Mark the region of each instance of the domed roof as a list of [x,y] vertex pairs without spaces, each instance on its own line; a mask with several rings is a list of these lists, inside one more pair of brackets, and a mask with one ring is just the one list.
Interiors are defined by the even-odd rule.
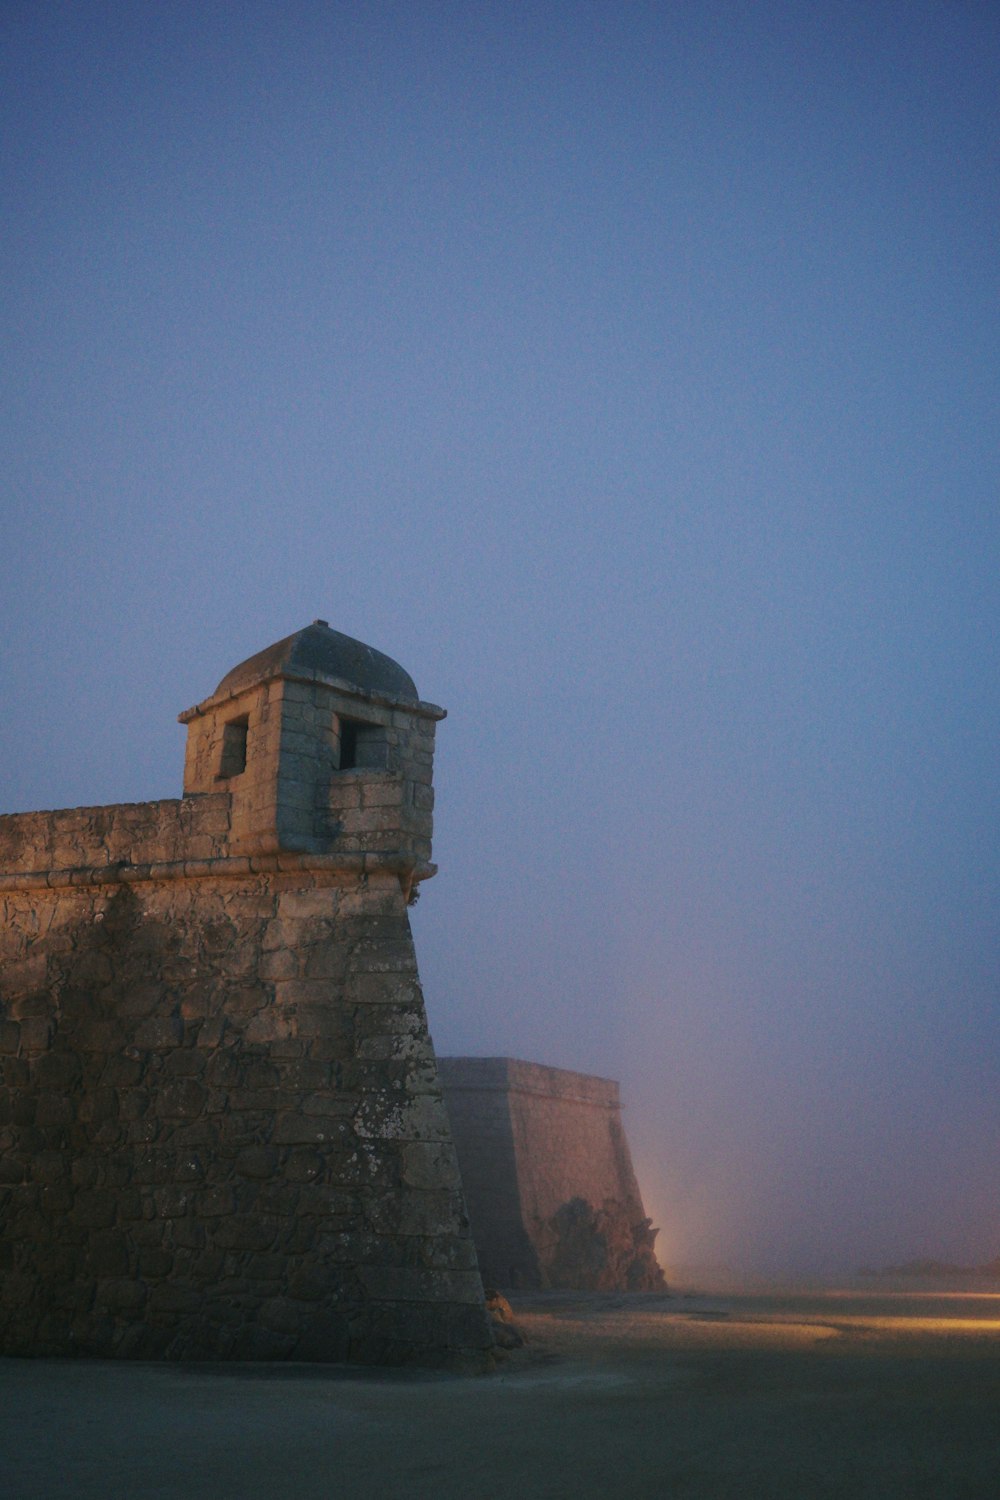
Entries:
[[326,621],[317,621],[249,658],[231,670],[219,684],[215,694],[235,692],[263,677],[271,677],[283,672],[300,672],[341,679],[362,690],[396,699],[419,701],[415,684],[403,668],[386,655],[359,641],[330,628]]

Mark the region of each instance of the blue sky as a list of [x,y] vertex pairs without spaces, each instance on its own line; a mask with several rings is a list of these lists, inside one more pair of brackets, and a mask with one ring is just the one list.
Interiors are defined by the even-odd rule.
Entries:
[[975,1261],[1000,1252],[997,776],[1000,11],[985,0],[698,3],[118,4],[81,0],[1,8],[5,483],[0,561],[0,804],[5,810],[141,799],[178,792],[184,736],[174,720],[239,660],[318,616],[394,655],[450,714],[438,736],[437,877],[414,916],[431,1024],[439,1050],[513,1054],[621,1078],[634,1148],[668,1263],[709,1260],[757,1271],[830,1270],[922,1253]]

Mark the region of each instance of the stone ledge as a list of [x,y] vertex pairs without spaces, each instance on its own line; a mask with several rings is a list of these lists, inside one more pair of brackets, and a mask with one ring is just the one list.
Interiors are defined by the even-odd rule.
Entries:
[[406,853],[390,851],[379,853],[308,854],[278,853],[134,864],[123,863],[18,873],[0,871],[0,890],[25,890],[96,886],[182,879],[239,878],[261,874],[313,871],[329,875],[344,874],[354,879],[373,874],[393,874],[421,881],[437,873],[437,865]]
[[619,1084],[615,1081],[573,1071],[506,1057],[456,1057],[438,1056],[438,1064],[443,1084],[448,1094],[470,1094],[527,1095],[617,1112],[621,1106]]
[[265,683],[281,680],[328,688],[344,697],[367,702],[415,717],[437,722],[447,717],[447,710],[428,701],[401,699],[370,689],[364,689],[343,679],[330,676],[315,670],[274,670],[263,669],[259,674],[233,689],[215,693],[178,715],[178,722],[186,724],[221,704],[243,698],[249,692]]

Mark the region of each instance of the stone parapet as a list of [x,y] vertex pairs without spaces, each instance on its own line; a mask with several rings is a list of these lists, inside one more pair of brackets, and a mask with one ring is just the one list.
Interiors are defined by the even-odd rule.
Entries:
[[439,1060],[449,1096],[461,1091],[478,1093],[497,1092],[506,1095],[518,1093],[616,1111],[620,1110],[620,1088],[616,1081],[505,1057],[444,1057]]
[[0,877],[89,867],[183,862],[187,860],[224,857],[229,851],[230,799],[226,791],[207,796],[98,807],[86,807],[0,816]]

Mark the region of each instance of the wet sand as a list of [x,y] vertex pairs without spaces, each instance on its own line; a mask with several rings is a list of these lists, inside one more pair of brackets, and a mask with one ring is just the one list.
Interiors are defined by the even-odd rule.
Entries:
[[512,1295],[528,1343],[489,1377],[467,1378],[282,1365],[196,1366],[0,1360],[0,1494],[9,1500],[120,1495],[126,1500],[352,1500],[617,1497],[705,1497],[709,1500],[828,1497],[993,1500],[1000,1494],[1000,1296],[862,1292],[710,1297]]

